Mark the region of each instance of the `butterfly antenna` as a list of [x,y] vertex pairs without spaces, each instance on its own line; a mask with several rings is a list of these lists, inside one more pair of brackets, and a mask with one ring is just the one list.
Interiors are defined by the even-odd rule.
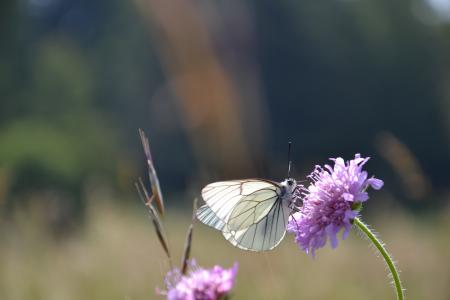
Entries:
[[292,144],[289,140],[288,145],[288,167],[287,178],[290,178],[291,166],[291,144]]

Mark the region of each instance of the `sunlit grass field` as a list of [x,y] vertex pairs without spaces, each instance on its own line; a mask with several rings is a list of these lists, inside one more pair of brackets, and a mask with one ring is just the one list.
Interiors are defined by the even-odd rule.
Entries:
[[[143,207],[112,205],[102,200],[90,205],[84,225],[66,237],[56,239],[47,234],[37,215],[28,213],[17,214],[13,222],[2,223],[0,233],[0,300],[32,299],[59,300],[84,299],[163,299],[155,294],[155,287],[164,288],[163,277],[168,269],[167,260],[158,243],[151,224],[146,217]],[[233,299],[396,299],[382,260],[355,231],[334,250],[327,248],[319,250],[315,260],[298,250],[292,238],[289,234],[279,247],[268,253],[251,253],[236,249],[223,239],[219,233],[197,223],[194,230],[193,255],[201,266],[209,267],[217,263],[229,268],[236,260],[240,265]],[[386,210],[384,214],[370,217],[368,221],[378,232],[399,264],[408,299],[450,299],[450,210],[446,209],[433,218],[425,219]],[[179,264],[190,212],[169,208],[165,223],[175,263]]]

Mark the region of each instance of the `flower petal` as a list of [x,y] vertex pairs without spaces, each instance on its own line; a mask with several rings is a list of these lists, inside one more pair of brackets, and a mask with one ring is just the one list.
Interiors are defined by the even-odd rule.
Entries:
[[346,202],[347,201],[352,202],[354,199],[355,198],[353,194],[347,193],[343,193],[342,196]]
[[354,201],[357,202],[363,202],[368,200],[369,198],[368,193],[366,192],[362,192],[358,193],[355,197]]
[[367,182],[373,189],[378,190],[382,188],[384,184],[385,183],[381,180],[373,177],[369,179],[368,178]]
[[338,243],[338,239],[337,235],[342,228],[343,230],[342,238],[346,238],[352,226],[352,220],[358,216],[359,211],[351,209],[359,206],[353,204],[363,202],[368,200],[369,196],[366,190],[368,186],[378,189],[382,187],[383,181],[372,177],[368,179],[368,173],[362,169],[364,164],[370,159],[356,154],[354,159],[346,162],[340,157],[333,159],[334,165],[316,166],[313,171],[308,177],[312,180],[307,189],[303,189],[300,201],[294,196],[294,203],[303,203],[298,207],[299,213],[295,213],[295,218],[290,218],[287,228],[288,231],[296,234],[295,241],[302,250],[314,256],[317,249],[323,247],[329,239],[331,247],[337,247]]
[[332,248],[336,248],[338,244],[337,233],[336,226],[335,228],[334,224],[329,224],[326,228],[327,233],[330,240],[331,246]]

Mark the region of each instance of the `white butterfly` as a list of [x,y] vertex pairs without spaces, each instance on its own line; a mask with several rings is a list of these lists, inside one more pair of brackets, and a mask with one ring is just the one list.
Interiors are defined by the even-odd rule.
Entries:
[[206,204],[197,210],[197,217],[202,223],[221,231],[223,235],[231,244],[245,250],[258,251],[271,250],[277,246],[284,237],[289,216],[292,211],[293,193],[297,186],[297,182],[293,178],[289,178],[280,183],[262,179],[233,180],[212,183],[203,188],[202,196]]

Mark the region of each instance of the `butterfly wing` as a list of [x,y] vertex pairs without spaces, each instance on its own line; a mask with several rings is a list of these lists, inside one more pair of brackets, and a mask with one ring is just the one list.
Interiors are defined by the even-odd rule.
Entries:
[[271,250],[277,246],[281,242],[285,235],[289,215],[291,211],[288,201],[283,201],[279,199],[272,204],[267,214],[262,217],[259,221],[253,223],[248,227],[234,231],[228,226],[221,231],[226,239],[235,246],[245,250],[258,251],[264,251]]
[[211,209],[208,205],[203,205],[198,209],[196,213],[197,219],[198,219],[203,223],[218,230],[222,231],[226,227],[226,223],[217,216]]
[[218,182],[206,186],[202,191],[202,195],[207,205],[201,207],[197,212],[198,219],[205,224],[221,231],[226,239],[235,246],[246,250],[259,251],[270,250],[277,246],[285,235],[287,221],[290,211],[287,201],[283,201],[281,187],[277,183],[270,181],[254,179],[249,180]]
[[238,231],[257,223],[263,218],[268,215],[271,210],[277,202],[281,202],[281,190],[276,186],[271,185],[257,190],[243,197],[234,207],[227,220],[228,228],[232,231]]
[[[259,179],[247,179],[245,180],[235,180],[215,182],[207,185],[203,188],[202,193],[203,200],[205,200],[206,204],[211,210],[212,212],[206,211],[206,208],[201,208],[197,213],[198,219],[207,225],[212,226],[208,223],[213,219],[218,218],[227,223],[228,218],[238,202],[247,196],[251,195],[256,192],[270,189],[275,194],[281,192],[279,185],[275,182]],[[215,216],[211,215],[214,213]]]

